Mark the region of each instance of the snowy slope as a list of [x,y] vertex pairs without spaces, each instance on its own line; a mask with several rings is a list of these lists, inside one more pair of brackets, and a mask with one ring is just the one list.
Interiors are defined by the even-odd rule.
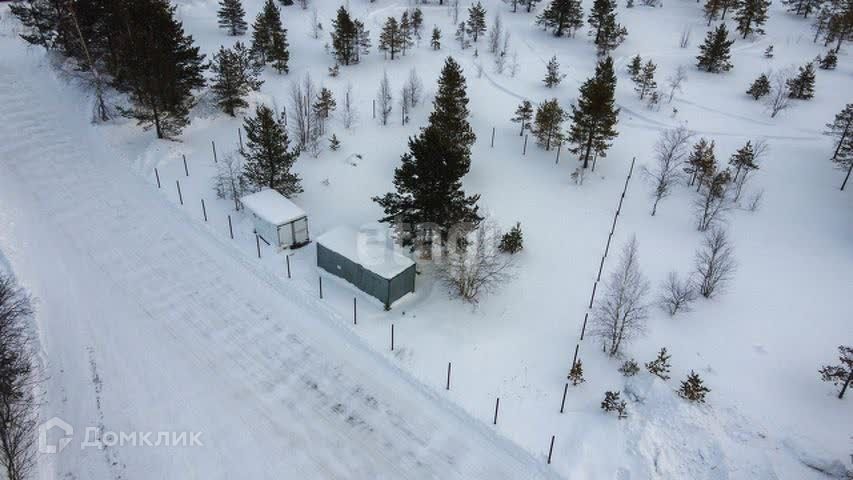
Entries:
[[[78,431],[70,448],[43,460],[42,478],[556,478],[542,462],[493,433],[368,350],[359,339],[330,320],[336,315],[317,301],[285,288],[247,262],[243,255],[190,222],[117,160],[118,154],[104,147],[98,131],[75,119],[83,113],[65,85],[48,79],[47,69],[33,67],[35,58],[19,48],[5,49],[0,74],[0,156],[4,173],[0,178],[1,244],[18,276],[37,296],[42,341],[49,360],[49,398],[43,416],[61,416]],[[83,430],[91,425],[118,432],[202,432],[203,447],[170,448],[122,447],[80,450]]]

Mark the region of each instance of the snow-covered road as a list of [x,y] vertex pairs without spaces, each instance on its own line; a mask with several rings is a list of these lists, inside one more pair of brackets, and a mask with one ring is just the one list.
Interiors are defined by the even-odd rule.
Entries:
[[[0,65],[0,245],[22,283],[36,294],[41,341],[47,363],[47,397],[43,417],[60,416],[75,428],[73,442],[62,453],[42,457],[42,478],[302,478],[453,478],[516,479],[556,477],[543,460],[548,438],[543,438],[543,453],[536,459],[372,352],[318,300],[288,289],[228,244],[211,236],[134,174],[85,121],[87,113],[76,91],[56,79],[19,45]],[[80,449],[88,426],[116,432],[201,432],[202,446],[169,447],[131,446]]]

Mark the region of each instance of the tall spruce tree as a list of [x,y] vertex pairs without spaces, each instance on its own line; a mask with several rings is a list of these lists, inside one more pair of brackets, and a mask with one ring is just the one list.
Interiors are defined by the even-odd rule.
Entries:
[[245,34],[248,26],[245,20],[245,12],[242,5],[241,0],[220,0],[218,14],[218,23],[221,28],[225,29],[233,36],[239,36]]
[[[194,45],[192,37],[185,34],[181,23],[175,17],[175,8],[166,0],[137,0],[124,5],[128,10],[128,18],[136,21],[127,30],[121,50],[124,57],[121,61],[122,68],[115,70],[114,84],[118,89],[129,94],[132,106],[121,110],[124,115],[135,119],[146,128],[154,128],[159,139],[176,137],[189,122],[189,110],[196,104],[192,91],[205,85],[202,73],[205,68],[204,57]],[[131,46],[144,46],[144,48],[131,48]]]
[[655,79],[656,65],[649,59],[635,79],[635,90],[638,93],[641,100],[648,94],[656,90],[657,84]]
[[632,81],[637,82],[641,73],[643,66],[642,60],[639,54],[636,54],[631,60],[627,68],[629,74]]
[[552,88],[558,86],[561,82],[565,75],[560,73],[560,67],[555,54],[549,61],[546,66],[546,76],[543,80],[543,82],[548,88]]
[[810,62],[803,67],[799,67],[799,71],[798,75],[792,78],[788,79],[787,83],[789,91],[789,97],[796,99],[807,100],[814,97],[815,77],[815,71],[814,64]]
[[594,0],[587,22],[592,27],[589,34],[594,37],[594,42],[597,47],[599,56],[605,56],[612,50],[619,46],[627,35],[627,29],[616,21],[616,4],[614,0]]
[[431,39],[430,43],[433,50],[439,50],[441,47],[441,31],[438,27],[434,27],[432,32]]
[[611,144],[612,139],[618,135],[615,126],[618,120],[619,109],[615,107],[615,93],[616,79],[613,69],[612,58],[608,56],[597,64],[595,76],[587,80],[580,88],[577,105],[572,105],[572,124],[569,131],[568,139],[572,146],[569,150],[583,162],[583,168],[587,168],[594,155],[604,157]]
[[357,53],[358,49],[357,40],[358,36],[356,26],[346,9],[342,5],[337,11],[336,17],[332,21],[333,30],[330,35],[332,40],[331,44],[334,56],[338,63],[344,65],[349,65],[357,62],[358,57]]
[[562,132],[562,125],[567,117],[566,113],[559,103],[556,98],[546,101],[539,105],[537,109],[534,121],[531,130],[535,136],[539,144],[545,147],[547,152],[554,145],[560,144],[564,140],[564,136]]
[[405,55],[407,49],[414,46],[412,28],[408,10],[404,11],[401,16],[398,33],[399,35],[398,41],[402,54]]
[[768,9],[771,3],[770,0],[741,0],[736,11],[734,18],[737,23],[737,31],[741,33],[743,40],[752,35],[764,35],[764,31],[763,27],[768,18]]
[[[383,207],[385,216],[379,221],[395,223],[409,228],[430,225],[439,231],[421,232],[424,237],[437,232],[444,244],[452,228],[465,224],[474,226],[481,221],[476,204],[480,195],[467,196],[462,189],[461,180],[470,168],[470,148],[476,138],[467,120],[469,114],[465,80],[460,66],[452,58],[448,58],[443,67],[428,126],[408,141],[410,152],[403,155],[401,159],[402,165],[395,170],[394,183],[397,191],[372,199]],[[407,236],[401,240],[409,246],[414,238]]]
[[697,67],[702,70],[713,73],[718,73],[729,70],[733,67],[730,61],[730,49],[735,40],[728,40],[728,30],[723,22],[716,29],[708,32],[704,44],[700,46],[700,54],[697,58]]
[[475,44],[481,35],[486,32],[486,11],[479,0],[477,3],[472,5],[468,10],[469,17],[467,21],[467,32]]
[[713,20],[715,20],[718,18],[726,0],[707,0],[703,7],[703,15],[708,21],[707,25],[710,26]]
[[552,0],[550,4],[537,18],[537,23],[547,29],[551,29],[554,35],[558,37],[562,36],[567,32],[570,37],[574,37],[576,32],[583,24],[583,10],[581,6],[580,0]]
[[750,86],[746,93],[753,97],[754,100],[758,100],[766,95],[770,93],[771,87],[769,79],[765,73],[762,73]]
[[256,61],[262,64],[271,63],[279,73],[285,73],[289,71],[288,65],[289,57],[289,46],[287,40],[287,32],[282,23],[279,9],[272,0],[267,0],[253,25],[253,34],[251,51]]
[[252,60],[250,52],[241,42],[237,42],[231,50],[221,46],[218,53],[214,55],[210,67],[214,75],[211,86],[212,91],[216,97],[219,106],[227,115],[235,116],[236,110],[249,106],[244,97],[251,91],[257,91],[263,83],[258,77],[262,67]]
[[383,27],[380,37],[378,48],[380,50],[386,52],[390,55],[390,59],[394,61],[396,54],[402,49],[400,30],[398,21],[393,17],[388,17]]
[[847,104],[843,110],[836,115],[834,121],[826,125],[827,129],[824,134],[835,138],[835,145],[831,159],[840,168],[849,169],[853,161],[853,104]]
[[255,117],[247,117],[244,121],[244,128],[246,135],[246,144],[242,154],[246,160],[244,175],[254,185],[259,188],[272,188],[286,197],[290,197],[302,192],[300,177],[290,171],[300,153],[298,148],[291,150],[287,130],[282,118],[276,118],[274,111],[263,104],[257,106]]

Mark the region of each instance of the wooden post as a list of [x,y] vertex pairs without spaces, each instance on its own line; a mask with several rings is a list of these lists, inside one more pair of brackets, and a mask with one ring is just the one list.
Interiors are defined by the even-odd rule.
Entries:
[[376,101],[374,98],[372,105],[372,114],[374,120],[376,117]]
[[526,155],[526,151],[528,140],[528,135],[525,135],[523,150],[523,155]]
[[208,220],[205,203],[204,199],[201,199],[201,203],[203,212],[204,221],[207,222]]
[[632,176],[633,171],[635,163],[636,157],[634,157],[633,156],[632,161],[629,171],[628,178],[630,179]]
[[851,164],[846,175],[844,180],[841,186],[840,191],[844,190],[849,179],[851,175],[851,171],[853,171],[853,162],[851,162]]
[[553,435],[552,435],[550,443],[550,444],[547,463],[551,465],[551,462],[553,450],[555,440],[555,436]]
[[391,351],[394,351],[395,343],[395,334],[394,325],[392,322],[391,327]]
[[591,296],[589,306],[590,310],[591,309],[593,305],[595,295],[598,282],[595,282],[594,285]]
[[256,240],[257,250],[257,254],[259,259],[261,258],[260,241],[260,237],[257,233],[256,236]]
[[161,187],[161,183],[159,173],[157,168],[155,166],[154,170],[158,188],[159,190]]
[[240,151],[242,154],[244,151],[242,136],[242,129],[240,128],[238,128],[238,135]]
[[559,142],[557,151],[555,164],[559,164],[562,143],[560,143]]
[[286,104],[283,108],[283,112],[284,124],[286,128],[288,125],[288,117],[287,115]]
[[228,217],[228,221],[229,229],[230,236],[233,241],[234,238],[233,227],[231,217],[229,213]]
[[580,340],[583,341],[585,334],[585,330],[587,323],[589,313],[587,312],[585,315],[584,319],[581,333]]
[[451,362],[448,362],[447,373],[446,390],[450,390],[451,369]]
[[569,384],[565,382],[564,390],[561,403],[560,414],[564,413],[565,399],[566,401],[567,392]]
[[185,176],[189,176],[187,163],[186,156],[182,154],[183,159],[183,163],[185,170]]
[[607,257],[613,234],[613,233],[612,229],[611,232],[609,235],[604,254],[604,257]]
[[183,201],[182,194],[180,186],[179,180],[176,180],[177,191],[179,198],[180,204],[183,205]]
[[497,396],[496,400],[494,416],[493,425],[497,425],[497,423],[499,407],[500,398],[498,397]]
[[288,279],[292,278],[291,276],[290,259],[289,261],[290,255],[286,255],[286,259],[287,273]]
[[606,257],[603,256],[600,263],[600,266],[596,282],[600,281],[603,268],[603,265]]
[[217,163],[218,162],[216,149],[215,142],[216,141],[211,140],[213,154],[214,162],[215,163]]
[[496,128],[494,126],[493,129],[491,137],[491,148],[495,148],[494,147],[495,132]]
[[322,276],[320,276],[319,279],[319,291],[320,299],[323,299],[323,287]]
[[357,325],[357,300],[355,296],[353,299],[353,319],[354,325]]

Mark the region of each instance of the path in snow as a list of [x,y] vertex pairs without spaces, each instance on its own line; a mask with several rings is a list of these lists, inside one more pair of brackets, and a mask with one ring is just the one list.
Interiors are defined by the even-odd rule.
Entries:
[[[48,401],[43,416],[59,415],[78,429],[71,447],[43,461],[42,478],[377,478],[556,478],[545,462],[523,451],[371,351],[319,301],[286,288],[227,243],[209,235],[130,170],[81,119],[87,115],[73,99],[77,93],[53,79],[18,47],[0,69],[0,244],[20,278],[39,298],[39,328],[48,361]],[[79,449],[84,427],[102,424],[107,431],[202,431],[203,448],[114,447],[114,453]],[[97,365],[97,383],[91,376]]]

